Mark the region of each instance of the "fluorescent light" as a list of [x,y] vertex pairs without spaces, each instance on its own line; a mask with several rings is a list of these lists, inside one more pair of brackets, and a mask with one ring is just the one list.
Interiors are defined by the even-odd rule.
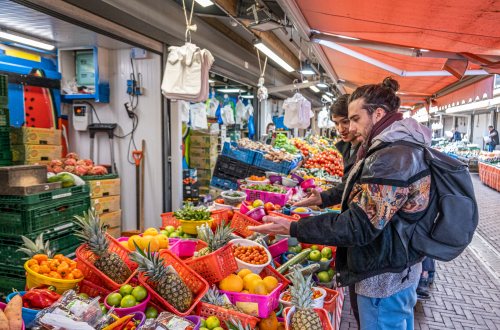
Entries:
[[334,93],[332,93],[328,91],[326,92],[325,93],[325,94],[331,97],[335,96],[332,94]]
[[237,88],[219,88],[221,89],[217,89],[217,91],[225,93],[236,93],[245,92],[245,90]]
[[283,26],[278,22],[270,18],[266,18],[266,19],[258,21],[259,22],[253,22],[248,25],[248,28],[256,30],[263,32],[274,30]]
[[301,66],[300,73],[304,75],[312,75],[316,73],[313,68],[310,62],[308,61],[303,61]]
[[317,87],[322,88],[327,88],[328,86],[327,84],[323,82],[320,82],[316,84]]
[[429,50],[427,49],[420,49],[421,52],[429,52]]
[[41,49],[49,51],[53,50],[56,46],[42,42],[27,38],[1,31],[0,32],[0,38],[30,46]]
[[340,35],[333,35],[335,36],[343,39],[354,40],[360,40],[360,39],[353,37],[346,36]]
[[316,93],[320,92],[320,91],[317,87],[313,85],[314,86],[310,86],[309,88]]
[[246,99],[253,99],[254,97],[254,95],[242,95],[241,98]]
[[203,7],[207,7],[215,4],[210,0],[195,0],[195,2],[196,2]]
[[208,81],[209,83],[213,83],[216,81],[212,79],[209,79]]
[[283,68],[288,72],[292,72],[294,71],[293,67],[292,67],[282,59],[275,53],[269,48],[260,41],[257,41],[254,45],[255,47],[261,51],[272,60],[282,67]]
[[323,93],[322,98],[331,103],[333,102],[331,98],[325,94],[324,95]]

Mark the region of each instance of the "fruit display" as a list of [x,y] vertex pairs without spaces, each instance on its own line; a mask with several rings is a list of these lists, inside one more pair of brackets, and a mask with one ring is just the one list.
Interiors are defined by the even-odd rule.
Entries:
[[53,173],[57,174],[61,172],[67,172],[80,176],[103,175],[108,174],[106,167],[99,165],[95,165],[93,161],[89,159],[82,159],[75,153],[67,153],[66,158],[60,159],[53,159],[47,166],[47,170],[49,173]]
[[494,150],[496,151],[490,152],[482,151],[478,157],[479,161],[490,164],[496,164],[500,163],[500,151],[498,150]]
[[97,257],[93,264],[96,268],[116,283],[123,283],[131,276],[132,272],[123,259],[116,253],[109,250],[110,241],[106,234],[107,226],[99,217],[95,209],[91,209],[87,212],[85,212],[83,216],[75,216],[76,223],[80,228],[80,232],[76,233],[87,245],[89,250]]
[[251,175],[251,176],[246,179],[246,180],[253,181],[265,181],[266,179],[266,177],[265,176],[261,176]]
[[278,193],[283,194],[287,193],[287,191],[284,187],[276,185],[266,184],[251,184],[253,185],[248,185],[247,184],[246,189],[263,191],[268,192]]
[[71,187],[75,185],[75,180],[72,175],[71,175],[67,173],[62,173],[55,175],[48,178],[47,181],[47,182],[51,183],[56,182],[61,182],[63,188],[66,188]]
[[169,244],[168,235],[163,234],[154,228],[147,228],[142,235],[133,235],[126,241],[121,243],[130,251],[134,251],[136,244],[142,250],[149,249],[154,252],[160,251],[162,249],[169,249]]
[[329,175],[341,177],[343,176],[343,164],[342,157],[338,151],[331,149],[329,149],[318,153],[307,159],[303,166],[306,169],[322,169],[326,171]]
[[262,246],[236,246],[233,247],[233,251],[235,258],[250,264],[259,265],[264,264],[268,262],[268,258],[267,254]]
[[291,302],[297,309],[291,318],[291,330],[298,330],[307,329],[314,330],[321,330],[323,329],[321,320],[318,314],[312,309],[314,297],[313,283],[311,275],[306,278],[298,271],[294,271],[292,282],[293,286],[290,288]]
[[214,232],[208,225],[204,224],[198,227],[198,239],[204,241],[208,246],[199,250],[195,253],[195,257],[199,257],[207,255],[216,251],[227,245],[232,238],[233,229],[226,225],[221,224],[216,227]]
[[46,276],[50,278],[59,279],[71,280],[83,278],[83,275],[80,269],[77,269],[77,264],[75,261],[68,258],[60,254],[55,255],[53,258],[49,258],[46,254],[34,254],[26,263],[27,267],[28,267],[33,271],[38,274]]
[[283,150],[292,155],[298,154],[298,150],[293,143],[291,143],[287,137],[283,134],[277,134],[274,143],[274,148],[278,149]]
[[277,278],[273,276],[266,276],[262,277],[248,269],[242,269],[236,274],[231,274],[218,283],[218,287],[220,290],[230,292],[238,292],[250,294],[267,295],[274,291],[279,286],[279,282]]
[[211,214],[206,207],[195,207],[191,204],[186,204],[184,207],[179,210],[174,212],[175,219],[179,219],[193,221],[204,221],[211,220]]
[[142,302],[148,297],[148,293],[144,287],[140,286],[133,287],[132,285],[127,284],[120,287],[120,289],[116,292],[111,293],[106,297],[105,301],[108,306],[112,306],[116,308],[130,308],[140,304]]

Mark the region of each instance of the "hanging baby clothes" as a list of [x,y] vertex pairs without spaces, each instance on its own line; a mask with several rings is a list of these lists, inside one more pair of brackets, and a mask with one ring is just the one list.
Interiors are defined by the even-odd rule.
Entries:
[[207,129],[208,127],[206,110],[206,106],[205,103],[200,102],[200,103],[191,104],[190,106],[191,118],[191,128],[194,130],[198,130]]

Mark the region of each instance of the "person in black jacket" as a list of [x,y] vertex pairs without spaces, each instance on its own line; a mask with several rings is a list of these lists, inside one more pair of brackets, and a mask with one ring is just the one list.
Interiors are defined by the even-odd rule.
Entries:
[[349,130],[348,105],[349,94],[346,94],[339,97],[336,101],[330,108],[330,114],[335,125],[335,127],[341,139],[336,145],[337,150],[340,152],[343,158],[344,168],[344,175],[340,184],[326,191],[320,193],[317,189],[313,189],[308,197],[294,204],[294,206],[301,206],[305,207],[312,206],[319,206],[323,208],[340,204],[345,185],[345,181],[349,172],[355,163],[356,159],[356,155],[359,145],[360,137],[352,134]]
[[489,152],[493,152],[498,144],[500,143],[499,134],[497,130],[491,125],[488,128],[490,141],[488,144],[488,150]]
[[336,259],[337,284],[341,287],[355,284],[360,320],[361,330],[381,329],[413,330],[413,309],[417,301],[416,288],[420,277],[422,256],[407,248],[409,238],[405,235],[411,228],[411,224],[427,217],[431,194],[431,183],[430,170],[424,158],[424,149],[415,146],[430,146],[432,131],[412,118],[403,119],[402,114],[398,112],[400,100],[396,93],[400,85],[392,78],[387,78],[380,84],[367,85],[357,88],[350,97],[349,104],[350,131],[363,137],[363,142],[358,151],[358,160],[347,178],[341,214],[327,213],[293,222],[281,217],[266,216],[263,225],[247,228],[258,233],[289,235],[305,243],[337,246]]

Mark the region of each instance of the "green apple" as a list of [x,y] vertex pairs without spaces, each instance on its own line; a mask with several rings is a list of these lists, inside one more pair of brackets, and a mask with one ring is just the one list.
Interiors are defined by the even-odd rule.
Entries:
[[313,245],[309,248],[312,248],[310,249],[314,251],[315,250],[319,250],[319,247],[317,245]]
[[327,262],[330,260],[328,258],[322,257],[321,256],[320,262]]
[[182,226],[180,226],[177,228],[177,232],[181,235],[185,233],[184,232]]
[[328,247],[324,247],[321,251],[321,255],[325,258],[330,259],[332,258],[332,249]]
[[171,233],[170,233],[168,237],[171,238],[177,238],[181,237],[181,234],[179,232],[175,231]]
[[314,250],[310,252],[309,256],[309,260],[314,261],[320,261],[321,257],[321,255],[320,251],[316,250]]
[[175,231],[175,227],[170,225],[168,226],[166,226],[164,230],[167,231],[168,235],[169,234]]
[[334,279],[333,278],[335,274],[335,270],[331,268],[329,269],[327,270],[329,271],[327,271],[330,277],[330,279]]
[[169,233],[165,230],[160,230],[160,234],[168,237]]
[[329,275],[327,271],[322,271],[317,274],[318,278],[321,283],[327,283],[331,281],[330,275]]
[[264,202],[262,200],[258,199],[254,200],[252,204],[253,208],[256,208],[260,206],[264,206]]

